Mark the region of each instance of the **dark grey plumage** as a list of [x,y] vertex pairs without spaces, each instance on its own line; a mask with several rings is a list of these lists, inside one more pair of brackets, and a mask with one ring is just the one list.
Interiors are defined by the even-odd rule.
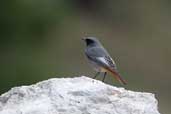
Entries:
[[[85,53],[87,57],[91,60],[96,62],[98,65],[102,66],[106,66],[111,67],[111,68],[116,70],[117,69],[115,64],[114,62],[106,50],[99,41],[99,40],[93,37],[88,37],[84,40],[88,40],[85,42],[88,44],[85,50]],[[102,61],[102,58],[104,58],[104,61]]]
[[104,81],[107,71],[111,72],[115,77],[116,79],[124,84],[126,84],[126,81],[122,79],[120,75],[117,70],[115,63],[106,50],[102,45],[99,40],[94,37],[87,37],[83,39],[85,41],[87,46],[85,50],[85,53],[88,59],[93,67],[97,72],[97,74],[93,77],[96,78],[98,74],[99,75],[100,72],[104,72],[104,74],[103,81]]

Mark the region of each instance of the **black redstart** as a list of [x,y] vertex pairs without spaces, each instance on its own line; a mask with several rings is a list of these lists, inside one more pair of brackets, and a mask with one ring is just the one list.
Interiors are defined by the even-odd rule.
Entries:
[[124,84],[126,84],[126,82],[121,76],[117,70],[115,63],[106,50],[99,41],[99,40],[93,37],[86,37],[82,39],[86,42],[86,46],[85,53],[88,59],[93,67],[97,73],[93,78],[95,79],[100,73],[104,73],[104,76],[102,81],[104,82],[106,74],[108,73],[106,72],[109,72],[120,82]]

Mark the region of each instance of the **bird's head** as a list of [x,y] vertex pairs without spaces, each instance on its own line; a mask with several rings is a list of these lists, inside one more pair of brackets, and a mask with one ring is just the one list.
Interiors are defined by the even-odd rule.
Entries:
[[94,37],[85,37],[83,38],[82,38],[85,42],[87,46],[95,46],[100,45],[100,44],[99,40]]

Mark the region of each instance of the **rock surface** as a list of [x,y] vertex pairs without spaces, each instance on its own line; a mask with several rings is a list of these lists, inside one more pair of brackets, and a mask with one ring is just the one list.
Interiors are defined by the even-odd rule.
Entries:
[[158,110],[157,101],[152,93],[135,92],[127,90],[123,88],[119,88],[105,84],[100,81],[94,80],[90,78],[82,76],[83,77],[71,78],[58,78],[50,79],[46,81],[43,81],[33,85],[27,86],[15,87],[6,93],[2,94],[0,97],[0,114],[159,114]]

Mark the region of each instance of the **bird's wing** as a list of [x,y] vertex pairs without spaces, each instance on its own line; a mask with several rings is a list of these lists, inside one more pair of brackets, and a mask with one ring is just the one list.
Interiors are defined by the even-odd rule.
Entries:
[[116,70],[117,69],[115,63],[106,50],[102,47],[94,47],[86,49],[86,54],[88,58],[96,62],[97,64],[98,62],[100,66],[109,67],[114,70]]
[[101,60],[102,62],[103,60],[103,64],[104,63],[113,70],[116,70],[117,72],[117,68],[115,63],[111,57],[109,56],[103,56],[105,57],[101,57],[97,58]]
[[108,53],[104,48],[98,47],[92,47],[94,48],[90,48],[86,49],[86,50],[85,52],[88,58],[98,64],[98,65],[103,67],[107,70],[111,72],[116,79],[120,82],[124,84],[126,84],[126,82],[121,76],[117,70],[116,66],[114,62]]

